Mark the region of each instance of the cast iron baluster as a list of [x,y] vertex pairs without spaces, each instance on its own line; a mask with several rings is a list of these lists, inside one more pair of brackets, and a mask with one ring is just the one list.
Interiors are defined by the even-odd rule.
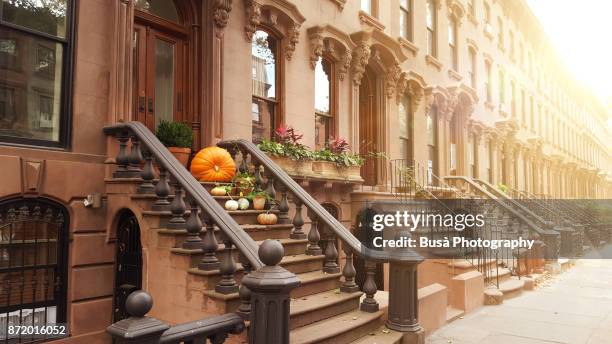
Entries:
[[140,165],[143,161],[142,153],[140,147],[140,140],[135,136],[131,136],[131,149],[129,157],[129,165],[128,170],[132,177],[140,177],[140,171],[141,173]]
[[229,335],[226,333],[218,333],[220,334],[216,334],[209,337],[208,338],[211,344],[223,344]]
[[199,235],[202,229],[202,225],[199,214],[199,207],[196,201],[193,197],[190,197],[189,200],[191,211],[188,219],[186,223],[186,227],[188,234],[186,239],[182,246],[185,249],[200,249],[202,245],[202,241]]
[[184,218],[186,207],[183,198],[183,192],[182,187],[177,181],[173,182],[174,190],[174,198],[170,205],[170,209],[172,216],[168,223],[167,227],[173,229],[180,229],[185,228],[186,222]]
[[279,184],[279,188],[281,195],[281,199],[278,208],[279,211],[278,222],[282,224],[286,224],[290,223],[289,215],[288,213],[289,209],[288,196],[287,187],[282,183]]
[[307,212],[311,222],[311,228],[308,234],[308,239],[309,243],[306,252],[307,255],[322,255],[322,250],[320,246],[319,247],[320,235],[318,229],[318,219],[316,215],[309,208]]
[[155,187],[153,183],[154,177],[155,177],[153,167],[153,156],[149,150],[144,150],[144,156],[145,162],[144,167],[140,175],[143,181],[142,182],[138,189],[138,193],[150,194],[154,193]]
[[157,196],[156,202],[152,205],[152,209],[160,211],[163,210],[167,210],[170,204],[168,200],[168,194],[169,196],[170,188],[168,182],[168,173],[164,167],[160,166],[159,169],[159,179],[155,186],[155,192]]
[[275,178],[273,174],[266,170],[267,171],[263,171],[266,173],[267,183],[266,192],[272,200],[276,200],[275,182]]
[[248,163],[248,158],[249,154],[247,150],[243,148],[240,149],[242,159],[240,164],[239,171],[243,173],[247,173],[249,172]]
[[262,191],[263,189],[263,178],[261,170],[261,164],[259,161],[255,160],[256,161],[253,161],[254,168],[255,186],[255,191]]
[[328,235],[327,240],[326,238],[327,243],[325,249],[325,259],[323,267],[323,271],[331,274],[340,272],[340,269],[337,263],[338,253],[336,246],[336,242],[335,238],[331,233],[327,233]]
[[[233,160],[236,161],[237,159],[238,150],[236,146],[233,146],[229,147],[224,147],[230,154]],[[240,171],[240,165],[236,165],[236,173],[237,175]]]
[[342,292],[351,293],[359,291],[359,286],[355,282],[356,270],[353,264],[353,254],[348,245],[343,245],[343,250],[346,256],[345,264],[343,268],[342,273],[344,277],[344,281],[340,289]]
[[295,209],[295,213],[293,223],[294,228],[290,236],[291,239],[301,240],[302,239],[306,239],[306,234],[303,232],[302,227],[304,225],[304,221],[302,217],[302,201],[298,198],[294,196]]
[[119,142],[119,151],[116,157],[116,161],[117,167],[113,175],[114,178],[122,178],[126,177],[129,162],[129,158],[127,152],[126,153],[127,142],[129,138],[126,132],[122,132],[118,135],[117,139]]
[[370,261],[366,261],[365,264],[366,274],[366,278],[363,287],[363,291],[366,295],[360,306],[360,310],[368,312],[375,312],[379,310],[379,306],[378,302],[374,299],[374,295],[377,291],[377,286],[375,281],[376,267],[376,263]]
[[214,225],[211,218],[207,216],[205,217],[206,229],[202,245],[202,249],[204,253],[204,255],[198,266],[199,269],[208,271],[212,270],[219,269],[220,263],[216,255],[218,248],[218,243],[214,231]]
[[219,270],[222,278],[215,287],[215,291],[222,294],[229,294],[234,293],[238,291],[238,286],[234,278],[234,274],[236,270],[232,249],[232,242],[224,234],[223,238],[224,246],[224,257],[225,259],[221,262]]
[[[240,306],[238,308],[237,312],[243,319],[248,320],[251,310],[251,292],[249,288],[242,282],[239,288],[239,295],[241,302]],[[243,277],[251,273],[252,267],[249,261],[241,253],[240,257],[240,261],[243,267],[244,271]]]

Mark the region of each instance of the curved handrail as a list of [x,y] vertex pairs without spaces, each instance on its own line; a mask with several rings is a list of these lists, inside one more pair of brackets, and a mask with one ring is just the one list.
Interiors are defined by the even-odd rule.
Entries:
[[381,262],[396,261],[400,261],[404,262],[409,261],[421,262],[424,258],[412,250],[394,250],[393,252],[373,250],[365,246],[343,225],[335,218],[305,190],[282,169],[277,165],[263,152],[253,142],[243,139],[236,139],[219,142],[218,146],[230,149],[239,146],[246,150],[251,156],[252,161],[257,161],[271,174],[280,182],[297,198],[311,211],[316,215],[318,220],[323,222],[326,226],[334,232],[336,236],[349,246],[353,253],[365,259]]
[[238,249],[252,265],[254,269],[258,269],[264,266],[258,256],[258,245],[225,210],[219,204],[202,186],[181,164],[156,137],[145,125],[139,122],[125,122],[104,127],[103,130],[106,135],[124,134],[128,132],[137,137],[150,153],[154,156],[157,163],[165,168],[175,181],[195,200],[198,205]]
[[485,186],[489,190],[499,198],[501,198],[512,203],[515,207],[519,208],[522,212],[526,213],[532,218],[542,225],[546,225],[546,220],[521,204],[515,200],[511,198],[506,194],[502,192],[486,181],[476,178],[472,178],[475,182]]
[[472,187],[477,190],[488,198],[493,200],[501,206],[507,211],[511,213],[518,218],[530,228],[534,231],[539,234],[546,234],[552,230],[543,229],[538,226],[529,219],[505,203],[500,201],[496,196],[484,189],[478,184],[470,179],[464,176],[445,176],[444,179],[449,180],[460,180],[468,184]]

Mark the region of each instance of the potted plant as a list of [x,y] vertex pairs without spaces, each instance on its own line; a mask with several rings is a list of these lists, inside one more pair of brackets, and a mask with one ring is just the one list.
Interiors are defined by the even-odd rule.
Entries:
[[361,155],[350,152],[350,147],[347,141],[342,138],[337,138],[330,141],[324,149],[318,151],[314,153],[315,160],[313,163],[313,171],[326,177],[337,178],[341,178],[358,181],[362,180],[360,173],[360,168],[366,160]]
[[247,194],[247,199],[250,200],[255,210],[261,210],[265,209],[266,201],[272,201],[271,197],[264,191],[252,191],[248,196]]
[[312,173],[312,163],[313,153],[304,145],[299,142],[304,135],[297,133],[291,126],[281,126],[275,130],[273,140],[264,139],[258,145],[259,149],[268,154],[272,160],[290,175],[307,175]]
[[246,195],[252,192],[255,184],[255,179],[254,175],[253,175],[248,172],[238,172],[234,177],[233,181],[234,185],[234,193],[237,195]]
[[191,152],[191,149],[193,141],[193,134],[191,128],[187,124],[180,122],[171,122],[162,120],[158,125],[156,131],[156,135],[163,145],[167,147],[168,149],[183,166],[187,166]]

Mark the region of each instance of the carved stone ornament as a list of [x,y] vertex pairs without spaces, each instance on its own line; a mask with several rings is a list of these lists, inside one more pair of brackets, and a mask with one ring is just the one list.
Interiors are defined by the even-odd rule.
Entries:
[[361,41],[358,45],[355,50],[355,58],[353,70],[353,81],[356,85],[360,85],[361,80],[366,70],[366,66],[367,66],[371,51],[370,44],[365,41]]
[[291,60],[293,54],[296,48],[296,46],[299,42],[299,36],[300,32],[301,24],[297,23],[294,23],[291,27],[287,33],[287,44],[285,48],[285,55],[288,60]]
[[232,0],[215,0],[213,13],[213,17],[216,25],[220,28],[225,28],[229,21],[229,14],[232,9]]
[[343,55],[341,60],[338,72],[338,76],[341,81],[343,81],[350,68],[352,59],[352,52],[348,49],[347,48]]
[[386,80],[386,85],[385,90],[387,97],[391,98],[393,95],[396,89],[401,76],[402,72],[399,61],[396,58],[393,65],[387,73]]
[[412,107],[416,109],[420,103],[423,97],[423,90],[420,86],[415,83],[408,83],[408,94],[410,95],[412,102]]
[[252,42],[253,35],[257,29],[261,22],[261,5],[253,0],[244,0],[246,11],[247,19],[247,23],[245,26],[245,37],[248,42]]
[[311,45],[310,64],[313,69],[315,69],[318,60],[323,54],[324,46],[324,42],[322,32],[319,30],[315,30],[317,31],[312,32],[309,37]]

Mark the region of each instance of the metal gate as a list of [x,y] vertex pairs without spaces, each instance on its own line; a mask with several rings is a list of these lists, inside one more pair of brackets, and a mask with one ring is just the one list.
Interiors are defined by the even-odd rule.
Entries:
[[125,211],[120,215],[117,227],[116,261],[113,322],[116,322],[129,317],[124,308],[125,300],[131,292],[141,289],[142,285],[142,248],[140,238],[140,230],[137,219],[134,214],[129,211]]
[[30,199],[20,198],[0,202],[0,343],[18,342],[23,343],[31,343],[43,340],[21,336],[19,340],[7,335],[9,326],[24,325],[41,325],[66,322],[66,286],[68,215],[64,207],[52,201],[35,198]]

